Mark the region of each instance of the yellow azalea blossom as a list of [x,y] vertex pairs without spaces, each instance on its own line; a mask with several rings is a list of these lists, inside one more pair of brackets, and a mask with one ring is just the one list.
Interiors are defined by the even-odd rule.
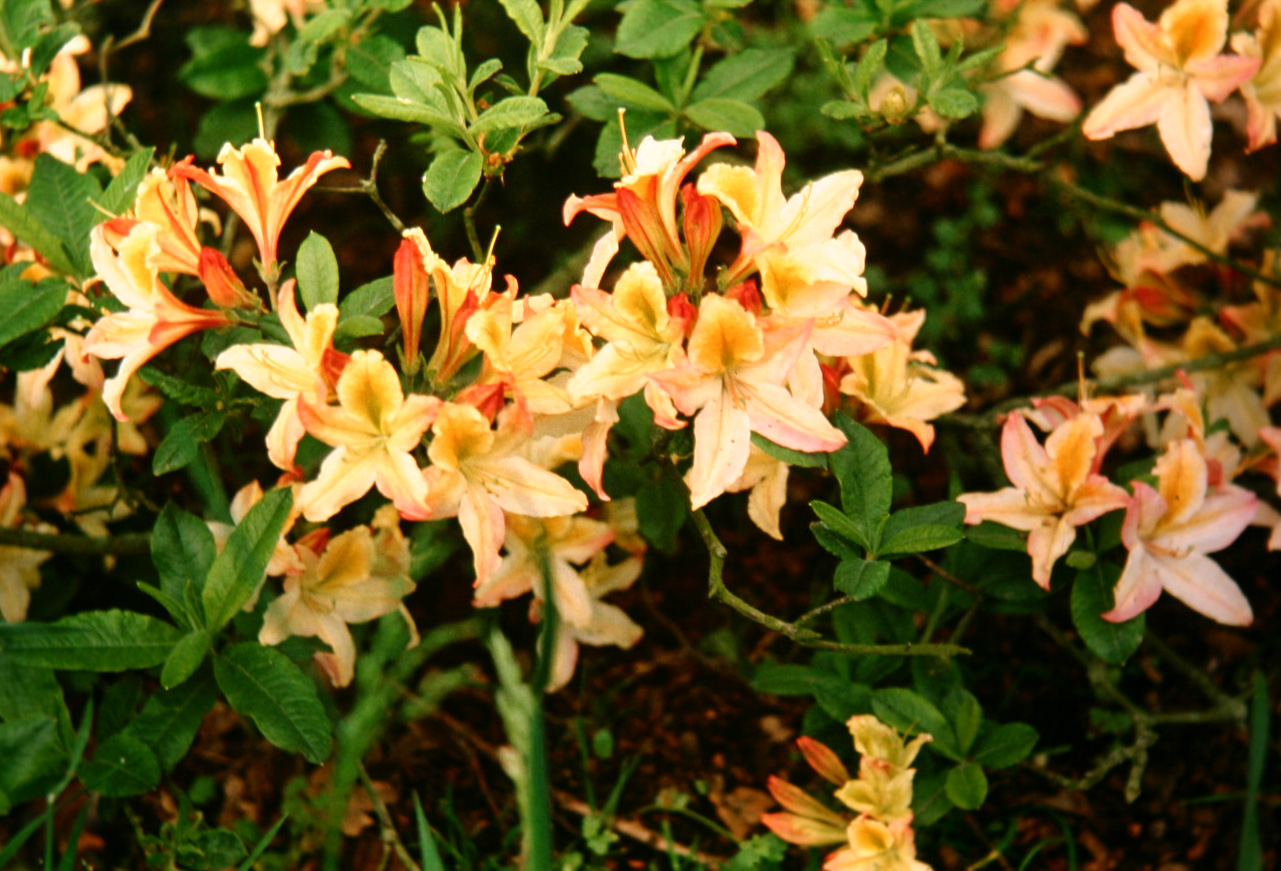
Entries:
[[973,524],[988,520],[1016,529],[1030,531],[1027,550],[1033,561],[1033,580],[1047,590],[1053,565],[1075,542],[1076,528],[1108,512],[1125,507],[1130,499],[1126,491],[1096,472],[1099,442],[1105,431],[1100,417],[1084,411],[1056,426],[1043,448],[1020,413],[1012,412],[1004,424],[1001,442],[1003,464],[1013,486],[995,492],[964,494],[957,499],[967,507],[966,522]]
[[[0,546],[0,615],[6,623],[16,623],[25,620],[31,596],[31,591],[40,585],[41,578],[39,566],[51,556],[50,552],[11,546]],[[24,481],[17,473],[11,471],[5,484],[0,490],[0,529],[15,529],[23,527],[22,512],[26,502],[26,490]],[[41,523],[35,530],[43,532],[53,532],[53,528]]]
[[746,279],[753,267],[761,272],[761,291],[772,310],[790,317],[822,317],[841,307],[851,291],[865,296],[867,288],[863,274],[865,249],[854,233],[848,230],[833,236],[857,198],[864,175],[854,169],[835,173],[809,184],[789,198],[783,195],[781,183],[785,157],[776,139],[762,131],[757,134],[759,149],[755,169],[721,163],[710,166],[698,179],[698,192],[718,198],[735,215],[743,241],[740,255],[728,270],[727,285]]
[[219,354],[215,362],[216,369],[231,369],[258,391],[284,402],[267,436],[268,457],[275,466],[286,471],[293,469],[296,448],[306,431],[298,409],[301,398],[315,406],[322,405],[346,358],[332,348],[332,337],[338,320],[338,308],[330,303],[317,304],[303,319],[297,308],[292,278],[282,286],[278,296],[278,310],[281,321],[294,347],[264,343],[235,345]]
[[1138,70],[1129,80],[1113,88],[1086,118],[1081,132],[1089,139],[1107,139],[1119,132],[1156,124],[1162,141],[1175,164],[1193,181],[1204,179],[1210,154],[1212,130],[1209,102],[1220,102],[1253,77],[1260,65],[1260,59],[1220,54],[1226,41],[1228,25],[1227,0],[1179,0],[1165,9],[1156,25],[1147,21],[1139,11],[1125,2],[1114,6],[1112,19],[1115,36],[1128,62]]
[[797,399],[782,385],[805,347],[809,326],[793,324],[764,332],[754,316],[734,300],[710,294],[701,301],[699,319],[688,342],[686,359],[675,369],[650,376],[666,390],[681,413],[694,416],[694,459],[686,480],[690,490],[692,508],[697,509],[722,493],[742,475],[750,453],[750,434],[754,431],[783,446],[802,451],[821,452],[836,450],[845,443],[845,436],[828,422],[819,410]]
[[964,385],[954,374],[933,367],[934,357],[926,351],[911,351],[912,342],[925,318],[924,310],[894,314],[890,319],[898,329],[898,339],[870,353],[847,359],[849,370],[840,380],[839,391],[858,400],[857,416],[861,421],[884,424],[907,430],[917,437],[923,449],[928,451],[933,442],[934,430],[928,421],[961,407],[965,402]]
[[196,229],[201,216],[187,178],[154,168],[145,176],[138,188],[131,213],[105,222],[103,227],[106,240],[115,247],[139,221],[158,226],[156,237],[161,253],[156,259],[156,265],[160,272],[174,272],[195,275],[199,274],[201,248]]
[[[485,354],[485,364],[476,380],[465,393],[485,392],[486,387],[495,395],[512,399],[522,415],[551,415],[567,413],[573,408],[565,388],[546,378],[562,363],[567,333],[571,335],[579,328],[574,306],[565,301],[552,304],[551,298],[544,296],[513,301],[500,299],[490,308],[476,311],[466,323],[466,337]],[[521,323],[513,325],[519,316]]]
[[866,715],[853,715],[846,724],[853,738],[856,751],[864,757],[883,761],[897,770],[907,769],[915,759],[924,745],[932,741],[932,736],[924,732],[906,742],[903,735],[874,716]]
[[305,396],[299,398],[298,413],[307,432],[336,449],[324,460],[316,479],[304,486],[298,497],[307,521],[324,521],[375,486],[408,518],[426,519],[426,483],[411,453],[421,442],[423,436],[432,423],[441,401],[435,397],[420,395],[405,396],[394,368],[377,351],[357,350],[339,378],[335,390],[339,406],[310,403]]
[[351,166],[346,158],[337,156],[328,151],[313,152],[304,166],[297,168],[283,180],[278,178],[279,157],[272,142],[259,138],[239,149],[225,143],[217,159],[224,172],[220,175],[197,168],[188,160],[176,165],[171,172],[176,176],[191,179],[222,199],[240,216],[258,244],[262,267],[270,273],[277,261],[278,238],[285,222],[304,194],[316,183],[320,176],[332,170]]
[[823,871],[932,871],[931,866],[916,859],[915,837],[910,818],[890,823],[867,817],[860,817],[851,822],[846,832],[847,846],[831,854],[823,865]]
[[116,375],[106,381],[103,388],[103,400],[118,420],[127,420],[120,403],[127,383],[134,373],[157,353],[180,339],[197,331],[229,325],[232,320],[222,311],[193,308],[178,300],[160,279],[156,263],[160,257],[157,224],[141,223],[131,229],[114,251],[106,241],[101,225],[92,231],[90,251],[94,267],[109,289],[128,309],[123,312],[108,313],[98,320],[85,338],[83,352],[103,359],[122,359]]
[[397,514],[393,506],[383,506],[375,516],[372,527],[361,526],[332,538],[319,554],[304,545],[296,546],[301,569],[293,569],[285,576],[284,593],[268,606],[258,638],[261,644],[274,645],[291,636],[317,637],[329,645],[333,652],[317,654],[316,661],[334,686],[343,687],[351,683],[357,651],[347,624],[366,622],[397,611],[404,616],[415,644],[418,636],[412,619],[401,600],[416,588],[409,575],[410,557],[408,542],[399,530]]
[[1137,480],[1122,528],[1122,541],[1130,552],[1115,591],[1115,608],[1103,617],[1114,622],[1130,619],[1150,607],[1164,590],[1211,619],[1230,625],[1250,625],[1253,611],[1235,581],[1206,555],[1221,550],[1233,542],[1255,517],[1258,500],[1251,492],[1232,484],[1210,487],[1208,463],[1194,440],[1186,439],[1170,444],[1154,466],[1158,487]]
[[53,59],[45,76],[49,105],[62,122],[42,121],[35,126],[33,133],[39,152],[48,154],[84,172],[90,164],[101,162],[116,171],[123,165],[123,160],[112,156],[98,144],[87,137],[101,133],[107,129],[111,118],[118,114],[131,99],[132,91],[128,85],[108,83],[82,88],[77,56],[88,52],[91,47],[87,38],[80,34],[67,42]]
[[779,525],[779,515],[787,497],[787,484],[790,467],[787,463],[776,459],[753,444],[747,462],[739,478],[725,488],[727,492],[738,492],[749,489],[748,504],[748,516],[758,528],[777,540],[783,541],[783,535]]
[[486,583],[501,561],[499,550],[505,538],[504,510],[532,517],[552,517],[575,514],[587,508],[587,498],[567,481],[518,454],[528,443],[528,432],[517,423],[518,415],[510,411],[499,416],[497,432],[474,406],[448,402],[441,407],[432,426],[433,438],[427,453],[432,464],[424,471],[431,517],[458,517],[464,536],[473,550],[478,587]]

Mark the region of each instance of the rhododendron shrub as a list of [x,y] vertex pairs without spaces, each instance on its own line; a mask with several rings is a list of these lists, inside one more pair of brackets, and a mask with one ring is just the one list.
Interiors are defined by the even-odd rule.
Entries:
[[[1275,141],[1276,4],[1178,0],[1159,11],[1055,2],[786,3],[769,12],[738,0],[631,0],[616,7],[579,0],[412,4],[404,0],[256,2],[223,9],[172,47],[149,32],[169,25],[158,3],[126,34],[76,5],[20,0],[0,12],[0,747],[0,865],[66,844],[61,866],[238,867],[363,867],[370,840],[406,867],[614,867],[648,850],[739,871],[791,867],[793,844],[828,871],[923,871],[1006,860],[984,832],[1023,802],[1024,773],[1065,789],[1138,793],[1159,726],[1247,720],[1239,688],[1160,635],[1222,632],[1251,658],[1277,603],[1262,561],[1281,546],[1281,277],[1259,152]],[[643,756],[669,737],[626,696],[690,630],[741,697],[802,696],[813,702],[757,721],[831,786],[803,787],[784,750],[729,788],[723,757],[699,771],[628,761],[604,804],[591,782],[621,741]],[[82,86],[86,52],[114,79],[126,50],[166,63],[180,50],[176,79],[205,101],[190,142],[157,139],[155,97],[135,78]],[[489,809],[412,776],[423,722],[446,728],[465,749]],[[270,812],[229,775],[217,815],[197,772],[228,762],[231,730],[246,759],[302,757],[287,785],[255,773]],[[1029,684],[1052,686],[1062,713],[1110,730],[1110,749],[1081,741],[1036,757],[1048,704]],[[709,853],[625,815],[638,765],[636,814],[678,813],[713,832]],[[1214,705],[1169,711],[1160,680],[1178,673]],[[1266,752],[1267,673],[1256,668],[1252,741]],[[1257,818],[1240,831],[1242,855],[1263,855]],[[579,834],[553,826],[553,806],[582,818]],[[584,699],[610,721],[587,740]],[[586,801],[569,791],[565,768],[582,764]],[[512,782],[502,796],[485,786],[485,765]],[[134,842],[109,829],[123,814],[136,823]],[[1252,768],[1247,804],[1255,813],[1262,761]],[[669,776],[705,796],[672,798]],[[1024,868],[1049,844],[1021,845]]]

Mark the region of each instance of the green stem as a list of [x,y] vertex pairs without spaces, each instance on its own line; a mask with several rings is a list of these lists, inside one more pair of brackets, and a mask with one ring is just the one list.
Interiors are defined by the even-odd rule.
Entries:
[[104,537],[99,537],[62,533],[45,533],[22,529],[0,528],[0,545],[61,554],[84,556],[132,556],[150,553],[150,533],[129,533]]

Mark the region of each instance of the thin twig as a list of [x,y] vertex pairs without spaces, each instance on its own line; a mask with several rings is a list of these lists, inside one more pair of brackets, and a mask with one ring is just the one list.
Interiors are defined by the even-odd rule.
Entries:
[[354,186],[329,186],[317,185],[313,190],[336,193],[365,195],[370,198],[397,232],[403,234],[406,228],[404,223],[390,208],[381,197],[377,185],[377,174],[380,163],[387,149],[386,141],[380,139],[372,158],[369,176]]
[[369,797],[380,826],[380,831],[384,844],[391,844],[407,871],[422,871],[401,839],[384,801],[378,792],[362,761],[358,770],[359,778]]
[[702,510],[698,509],[690,514],[709,554],[709,597],[725,604],[757,623],[790,639],[800,645],[810,648],[867,655],[935,656],[946,657],[970,653],[967,649],[951,644],[850,644],[826,640],[816,632],[782,620],[758,609],[731,592],[724,584],[723,573],[727,552]]
[[[727,858],[707,854],[682,844],[670,840],[649,828],[638,820],[613,817],[605,819],[611,829],[618,833],[661,852],[671,852],[686,858],[693,859],[710,868],[717,869],[727,862]],[[553,795],[558,805],[571,812],[585,817],[600,816],[599,812],[585,802],[559,790],[553,790]]]
[[132,556],[150,553],[150,533],[131,533],[102,537],[89,536],[67,533],[46,533],[23,529],[0,528],[0,545],[69,555],[88,556]]
[[1186,660],[1149,629],[1143,638],[1159,657],[1179,671],[1188,679],[1211,701],[1216,703],[1217,709],[1231,713],[1231,718],[1243,723],[1249,711],[1244,700],[1233,697],[1218,687],[1205,672]]

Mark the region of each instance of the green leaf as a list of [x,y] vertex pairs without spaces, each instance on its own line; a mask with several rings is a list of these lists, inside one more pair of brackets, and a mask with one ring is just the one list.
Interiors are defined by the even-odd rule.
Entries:
[[425,124],[447,135],[457,138],[463,138],[464,128],[456,120],[441,112],[438,108],[399,97],[391,97],[369,94],[355,94],[352,99],[357,105],[377,116],[405,122]]
[[74,167],[46,154],[40,154],[37,158],[25,203],[35,218],[60,240],[78,277],[86,276],[93,271],[89,260],[89,232],[101,219],[101,215],[93,204],[101,194],[101,187],[92,176],[78,172]]
[[351,317],[364,316],[378,318],[390,311],[395,306],[394,281],[391,275],[368,282],[358,287],[345,296],[339,306],[339,322]]
[[404,49],[393,39],[380,33],[364,38],[359,42],[348,46],[346,56],[347,70],[359,85],[386,93],[391,93],[390,76],[393,65],[404,60],[405,56]]
[[964,539],[964,534],[954,527],[934,525],[921,525],[904,529],[891,536],[883,534],[879,556],[889,558],[930,551],[950,546]]
[[298,288],[305,307],[308,311],[312,311],[319,305],[327,303],[336,305],[339,291],[339,273],[337,260],[331,245],[323,235],[311,231],[299,247],[296,268]]
[[198,590],[202,586],[216,555],[216,547],[213,535],[206,522],[168,502],[157,518],[150,540],[151,557],[159,576],[161,589],[175,600],[181,601],[188,584],[195,584]]
[[534,48],[541,47],[544,37],[544,23],[539,4],[534,0],[499,0],[506,14],[517,26]]
[[439,212],[445,213],[464,204],[480,181],[484,161],[480,153],[467,150],[450,150],[435,156],[424,178],[423,189],[426,197]]
[[1116,623],[1103,619],[1101,615],[1113,610],[1113,590],[1120,576],[1120,567],[1113,563],[1099,562],[1092,569],[1077,573],[1071,596],[1071,610],[1073,622],[1088,648],[1103,661],[1115,665],[1123,665],[1142,643],[1145,630],[1145,614],[1141,613],[1127,621]]
[[781,446],[758,433],[753,432],[750,439],[754,445],[775,459],[793,466],[812,468],[827,468],[827,455],[823,453],[814,453],[799,451]]
[[871,542],[865,529],[856,523],[845,513],[826,503],[819,500],[814,500],[809,503],[811,508],[824,524],[832,531],[858,545],[865,551],[872,551]]
[[417,792],[414,792],[414,800],[415,818],[420,860],[421,871],[446,871],[446,867],[443,862],[422,808]]
[[99,672],[115,672],[160,665],[183,634],[174,626],[146,615],[129,611],[109,610],[79,613],[50,624],[32,623],[0,624],[0,660],[13,664],[56,669],[69,669]]
[[541,119],[548,114],[547,106],[540,98],[528,96],[512,96],[501,100],[482,113],[477,121],[470,126],[471,132],[476,135],[483,133],[526,127]]
[[567,95],[566,100],[573,109],[580,114],[595,121],[608,122],[616,113],[617,104],[613,99],[609,98],[601,88],[594,84],[579,88]]
[[740,137],[747,137],[764,128],[765,122],[759,110],[748,104],[736,100],[713,98],[691,104],[684,109],[683,115],[702,129],[710,131],[725,131]]
[[13,721],[39,716],[61,718],[66,710],[62,689],[51,669],[32,668],[0,661],[0,721]]
[[997,769],[1008,767],[1019,763],[1029,756],[1039,738],[1037,731],[1026,723],[1012,723],[1003,725],[980,737],[972,759],[986,768]]
[[810,523],[810,530],[819,544],[830,553],[842,559],[863,559],[867,549],[862,548],[824,523],[820,522]]
[[982,719],[982,707],[973,694],[960,687],[954,687],[944,700],[943,708],[952,723],[957,742],[957,750],[963,755],[969,753],[978,734]]
[[1021,534],[1016,530],[991,521],[985,521],[967,530],[966,540],[988,549],[1023,552],[1027,553],[1027,539],[1026,534]]
[[861,96],[866,97],[873,83],[883,68],[888,48],[888,41],[881,39],[873,43],[866,49],[853,74],[852,84],[856,92]]
[[826,40],[837,47],[852,46],[861,43],[876,31],[878,22],[869,16],[863,8],[848,8],[836,5],[827,5],[809,24],[810,31],[818,38]]
[[613,105],[619,105],[631,109],[642,109],[661,113],[674,112],[676,108],[665,96],[646,84],[625,76],[602,72],[593,79],[599,90],[614,101]]
[[370,336],[381,335],[385,332],[385,327],[380,319],[374,317],[359,315],[347,318],[339,323],[333,335],[333,340],[336,345],[349,341]]
[[844,559],[837,567],[834,577],[834,583],[837,590],[859,601],[869,599],[881,591],[889,580],[890,568],[889,563],[859,559]]
[[201,597],[210,633],[217,633],[237,613],[258,587],[288,519],[293,501],[292,491],[288,488],[281,488],[267,493],[247,514],[228,538],[225,546],[212,565]]
[[692,101],[696,102],[716,98],[744,101],[756,100],[768,91],[783,82],[793,70],[794,56],[789,49],[773,49],[749,48],[735,55],[725,58],[711,67],[695,87],[691,95]]
[[268,84],[268,78],[261,65],[265,53],[263,49],[249,45],[246,37],[242,35],[240,41],[228,41],[209,51],[199,53],[180,67],[176,74],[178,79],[199,95],[221,101],[251,97],[264,93]]
[[66,752],[60,740],[57,720],[51,717],[38,716],[0,723],[0,758],[5,761],[0,767],[0,793],[14,803],[21,802],[44,796],[58,781],[67,763]]
[[974,810],[982,806],[987,794],[988,783],[982,768],[971,762],[965,762],[949,771],[946,780],[946,790],[948,798],[958,807],[964,810]]
[[36,250],[49,264],[55,271],[68,274],[75,274],[75,268],[62,243],[57,236],[42,224],[26,206],[20,204],[7,194],[0,192],[0,225],[7,229],[18,239]]
[[665,58],[678,54],[698,35],[704,24],[703,10],[695,0],[637,0],[628,6],[617,30],[615,52],[634,58]]
[[969,91],[962,88],[946,88],[939,91],[927,94],[926,98],[928,105],[945,118],[962,119],[970,116],[979,110],[979,103],[977,97]]
[[190,633],[177,643],[164,664],[160,678],[162,687],[167,690],[172,689],[186,682],[199,668],[211,650],[211,638],[206,630],[199,629]]
[[476,67],[471,76],[468,82],[468,93],[474,92],[479,86],[502,70],[502,62],[496,58],[490,58]]
[[233,708],[251,718],[269,741],[284,750],[302,753],[308,761],[319,764],[329,756],[331,747],[331,725],[317,694],[315,685],[289,658],[276,649],[248,642],[230,646],[215,658],[214,665],[217,683]]
[[1261,786],[1269,752],[1270,704],[1266,677],[1262,671],[1256,670],[1253,676],[1253,688],[1249,725],[1249,742],[1244,819],[1241,832],[1237,871],[1264,871],[1264,851],[1260,828],[1258,796]]
[[142,741],[150,747],[164,770],[170,770],[185,756],[205,716],[213,707],[217,698],[216,687],[207,670],[201,678],[187,681],[175,688],[152,694],[137,717],[129,724],[124,733]]
[[927,733],[932,736],[935,749],[952,758],[956,758],[956,740],[950,725],[938,708],[918,693],[906,688],[888,688],[876,691],[873,695],[873,711],[880,720],[907,734]]
[[0,346],[41,328],[50,323],[62,310],[67,298],[68,284],[62,279],[49,278],[34,283],[21,279],[0,283],[0,312],[4,313],[0,323]]
[[195,461],[199,454],[201,445],[213,439],[221,430],[226,420],[226,410],[217,410],[193,413],[176,421],[157,447],[153,456],[153,474],[158,476],[182,469]]
[[679,490],[664,478],[646,480],[636,492],[636,509],[640,528],[644,537],[660,551],[671,553],[676,549],[677,535],[688,514],[688,501]]
[[137,188],[148,172],[154,148],[147,148],[132,155],[121,170],[111,181],[96,201],[100,206],[112,215],[120,215],[133,206]]
[[814,686],[814,698],[819,707],[833,719],[839,722],[847,722],[854,714],[867,713],[871,710],[872,691],[867,684],[845,680],[833,675],[833,680]]
[[246,142],[258,134],[257,119],[254,98],[242,98],[237,100],[218,104],[207,110],[201,116],[193,142],[193,148],[198,156],[212,160],[217,156],[224,144],[231,142]]
[[913,22],[911,28],[911,37],[915,53],[927,78],[931,80],[936,79],[942,69],[942,59],[937,38],[928,23],[919,20]]
[[138,374],[146,383],[157,388],[166,397],[182,404],[204,409],[214,408],[221,399],[218,391],[208,387],[194,385],[182,379],[167,374],[153,367],[148,366],[140,370]]
[[121,732],[99,743],[93,758],[82,766],[80,774],[82,780],[89,789],[105,797],[117,798],[138,795],[149,791],[159,784],[161,773],[160,764],[151,748],[140,739]]
[[880,543],[880,527],[890,508],[892,496],[892,473],[886,447],[872,432],[844,415],[838,415],[834,422],[847,435],[848,443],[839,450],[829,455],[829,463],[840,484],[844,512],[861,532],[861,543],[866,542],[869,551],[876,552]]

